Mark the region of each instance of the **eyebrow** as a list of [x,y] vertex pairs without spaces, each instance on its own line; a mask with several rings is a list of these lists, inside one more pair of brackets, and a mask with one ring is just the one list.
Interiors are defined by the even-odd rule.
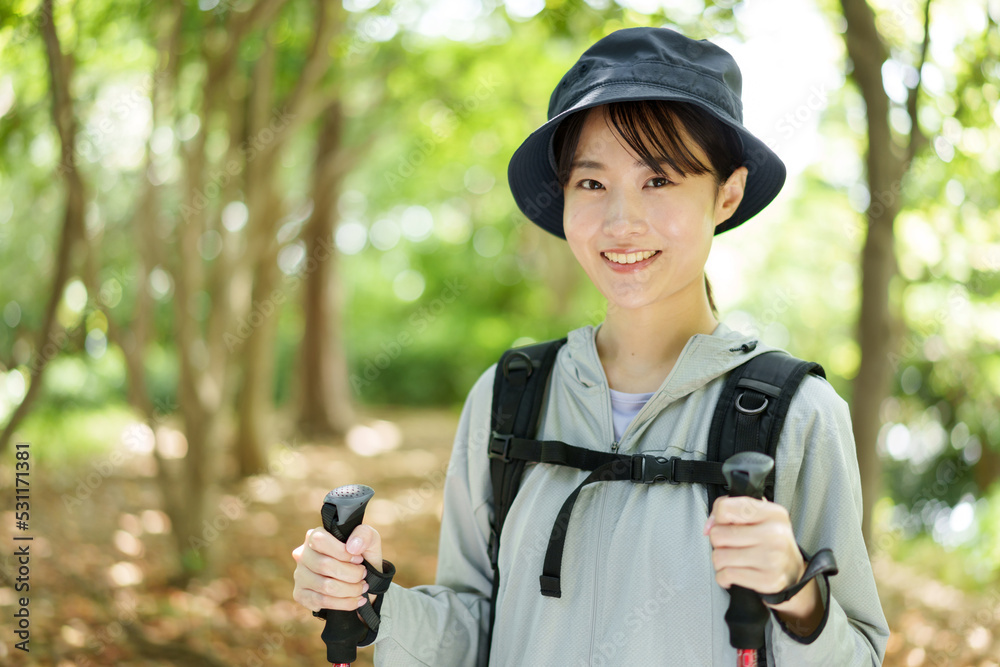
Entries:
[[[608,168],[603,163],[589,159],[575,159],[570,166],[570,170],[581,169],[596,169],[600,170]],[[670,166],[669,161],[665,158],[657,158],[655,162],[661,166]],[[635,160],[632,167],[638,168],[646,166],[648,167],[647,163],[641,160]]]

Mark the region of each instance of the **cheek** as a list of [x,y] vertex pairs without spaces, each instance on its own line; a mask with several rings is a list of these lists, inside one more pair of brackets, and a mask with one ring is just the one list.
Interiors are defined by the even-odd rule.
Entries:
[[570,249],[577,261],[582,265],[589,253],[587,249],[586,239],[581,233],[580,227],[571,223],[570,221],[564,219],[564,233]]
[[658,229],[664,237],[676,243],[690,244],[697,243],[705,238],[713,236],[715,223],[714,214],[714,208],[702,206],[698,203],[691,202],[673,206],[667,211],[661,211],[658,217],[661,222]]
[[564,207],[563,224],[564,235],[571,246],[584,244],[589,237],[593,235],[595,216],[584,207],[568,201]]

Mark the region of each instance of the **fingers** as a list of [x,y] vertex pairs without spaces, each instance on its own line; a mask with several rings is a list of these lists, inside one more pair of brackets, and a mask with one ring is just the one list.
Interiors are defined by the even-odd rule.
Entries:
[[787,509],[777,503],[746,497],[719,497],[715,502],[704,531],[713,547],[712,557],[717,583],[725,588],[737,585],[762,593],[774,593],[782,590],[799,579],[804,571],[804,562],[798,549]]
[[348,583],[358,583],[365,578],[367,571],[363,565],[343,561],[307,547],[303,549],[298,565],[320,576],[338,580]]
[[795,544],[790,526],[779,521],[768,521],[757,524],[745,525],[712,525],[707,534],[713,548],[723,548],[727,547],[738,548],[771,543],[781,545],[789,543]]
[[[367,569],[361,564],[362,554],[351,554],[345,545],[321,528],[307,531],[304,543],[291,552],[295,562],[293,599],[312,611],[323,609],[355,610],[367,600],[364,596],[369,587],[365,580]],[[376,530],[361,531],[362,547],[367,547],[369,553],[377,551],[379,559],[377,564],[381,566],[381,543]],[[374,543],[377,548],[363,542],[367,540]]]
[[712,560],[717,583],[724,588],[737,585],[765,594],[779,592],[798,580],[805,568],[800,555],[796,550],[794,557],[788,550],[774,549],[767,545],[755,545],[746,547],[715,549],[712,553]]
[[728,589],[735,585],[763,594],[778,592],[784,589],[787,584],[782,585],[779,578],[775,577],[773,574],[750,568],[727,568],[716,573],[716,581],[722,587]]
[[380,572],[382,568],[382,548],[380,535],[374,528],[366,524],[361,524],[355,528],[344,544],[321,527],[311,530],[307,533],[306,543],[319,553],[342,561],[360,564],[363,560],[367,560]]
[[312,611],[318,611],[324,609],[342,610],[347,611],[356,609],[363,605],[366,599],[363,594],[368,590],[368,583],[351,584],[333,579],[324,577],[300,566],[295,569],[294,577],[295,585],[293,591],[293,599]]
[[324,528],[320,527],[309,530],[306,535],[305,544],[318,553],[328,557],[345,562],[361,563],[363,557],[351,553],[346,549],[346,545],[329,533]]
[[779,572],[758,570],[753,568],[737,567],[731,567],[716,571],[716,581],[722,587],[728,589],[734,585],[749,589],[761,594],[769,594],[778,593],[797,581]]
[[[374,528],[366,524],[360,524],[350,535],[345,546],[346,551],[355,559],[362,557],[370,563],[378,571],[382,572],[382,548],[380,535]],[[361,562],[356,559],[351,562]]]
[[745,525],[756,524],[771,520],[782,520],[790,522],[787,509],[782,505],[765,500],[746,497],[740,497],[720,496],[715,502],[709,520],[706,524],[706,534],[712,525],[727,525],[734,524]]

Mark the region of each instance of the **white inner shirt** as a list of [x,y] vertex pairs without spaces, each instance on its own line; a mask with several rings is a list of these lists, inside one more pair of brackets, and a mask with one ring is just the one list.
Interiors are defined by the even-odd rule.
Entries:
[[619,441],[630,423],[655,392],[643,393],[627,393],[610,389],[615,442]]

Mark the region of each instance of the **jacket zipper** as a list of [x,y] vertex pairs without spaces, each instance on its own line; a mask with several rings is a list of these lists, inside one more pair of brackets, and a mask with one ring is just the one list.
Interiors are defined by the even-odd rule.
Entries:
[[[591,633],[591,641],[589,661],[593,665],[594,647],[596,641],[598,601],[601,589],[600,584],[599,563],[595,563],[594,570],[594,588]],[[620,439],[614,439],[614,430],[613,413],[609,413],[610,421],[610,432],[612,439],[611,452],[617,454],[622,443],[630,435],[639,416],[649,410],[650,404],[660,395],[658,390],[643,407],[630,424],[626,428]],[[602,485],[598,491],[602,494],[598,528],[598,534],[602,534],[607,498],[606,488]],[[608,385],[605,385],[606,389],[605,394],[606,405],[610,406],[610,393]]]
[[[599,607],[601,586],[600,585],[600,563],[595,561],[594,566],[594,585],[591,631],[591,639],[589,663],[593,665],[594,647],[596,641],[597,621],[597,615]],[[607,500],[607,491],[604,485],[600,485],[595,491],[601,494],[600,509],[598,527],[598,534],[603,534],[603,526]],[[620,440],[614,438],[614,430],[613,415],[609,411],[608,415],[610,423],[610,435],[612,440],[611,453],[617,453],[620,445]],[[610,390],[605,384],[605,404],[610,407]]]

